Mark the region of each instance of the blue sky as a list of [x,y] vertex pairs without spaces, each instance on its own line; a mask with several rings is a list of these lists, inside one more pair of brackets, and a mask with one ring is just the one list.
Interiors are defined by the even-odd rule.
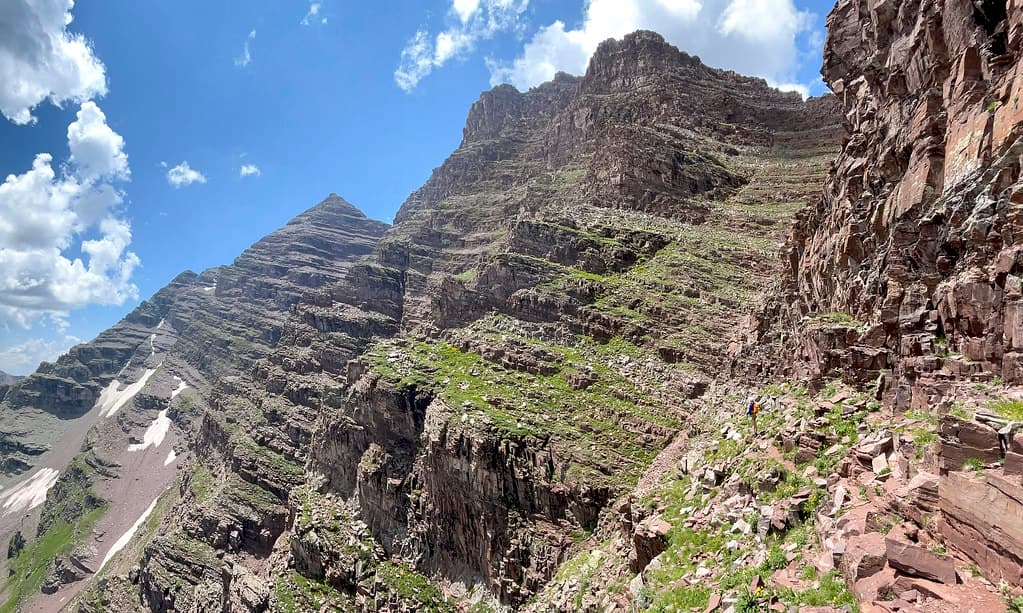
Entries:
[[[579,73],[598,41],[640,27],[658,30],[674,43],[709,62],[816,94],[824,90],[818,78],[826,1],[791,0],[397,0],[374,3],[294,0],[252,0],[245,2],[103,0],[72,5],[70,0],[11,0],[0,7],[0,58],[15,72],[0,75],[0,169],[7,178],[0,195],[0,369],[24,375],[77,341],[90,339],[181,272],[230,263],[245,247],[334,191],[375,218],[389,221],[402,202],[458,144],[467,110],[482,91],[503,80],[527,89],[561,69]],[[65,30],[62,16],[74,17]]]

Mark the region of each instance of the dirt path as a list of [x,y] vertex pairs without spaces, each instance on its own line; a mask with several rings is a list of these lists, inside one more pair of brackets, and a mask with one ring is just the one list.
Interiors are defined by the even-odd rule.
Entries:
[[688,436],[683,432],[679,432],[674,440],[657,455],[638,482],[635,491],[635,495],[640,497],[656,488],[660,483],[664,474],[674,469],[682,458],[688,453]]

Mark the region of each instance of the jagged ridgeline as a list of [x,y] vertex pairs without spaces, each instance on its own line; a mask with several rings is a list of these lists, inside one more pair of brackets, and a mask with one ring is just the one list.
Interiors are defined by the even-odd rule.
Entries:
[[656,484],[690,433],[707,428],[732,334],[780,266],[775,254],[797,211],[817,201],[821,183],[844,135],[837,101],[778,92],[763,81],[707,67],[649,32],[601,44],[583,77],[564,75],[524,93],[503,85],[483,94],[470,111],[460,146],[402,206],[392,227],[370,220],[333,194],[220,269],[182,275],[110,330],[8,389],[0,409],[6,489],[0,492],[0,526],[12,539],[3,607],[37,610],[154,611],[494,610],[533,603],[566,561],[617,529],[611,510],[624,495]]

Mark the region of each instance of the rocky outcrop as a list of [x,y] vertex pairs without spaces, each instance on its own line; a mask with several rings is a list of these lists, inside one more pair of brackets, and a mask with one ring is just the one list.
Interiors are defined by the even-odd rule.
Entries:
[[[765,310],[755,336],[762,342],[784,330],[786,351],[798,358],[780,372],[817,378],[836,376],[863,383],[879,378],[879,395],[899,407],[925,407],[955,396],[955,381],[998,378],[1007,383],[1017,382],[1015,314],[1018,290],[1016,210],[1020,202],[1020,103],[1023,27],[1020,3],[955,0],[909,2],[841,0],[829,17],[823,76],[844,104],[850,135],[828,179],[821,203],[803,212],[785,247],[786,274],[781,291]],[[769,321],[781,322],[773,333]]]
[[991,578],[1019,585],[1023,576],[1023,489],[1017,479],[1008,478],[988,472],[986,478],[966,472],[951,472],[942,477],[939,490],[942,515],[940,530],[943,536],[958,549],[966,553]]
[[[840,134],[833,98],[803,102],[760,81],[708,68],[646,32],[603,46],[584,77],[563,76],[523,94],[503,86],[483,95],[470,112],[460,147],[405,204],[369,258],[347,265],[348,250],[315,261],[309,251],[351,241],[320,242],[319,233],[353,225],[353,219],[318,221],[292,238],[261,241],[229,271],[206,272],[211,301],[182,328],[181,355],[217,379],[192,420],[196,428],[194,478],[213,475],[206,494],[187,495],[164,530],[179,541],[155,540],[146,547],[136,583],[150,606],[188,608],[201,593],[233,603],[237,572],[223,573],[218,593],[208,569],[180,568],[178,549],[193,541],[250,570],[246,594],[267,594],[270,609],[283,599],[420,607],[438,597],[424,587],[411,602],[393,581],[455,581],[488,602],[518,605],[545,586],[581,535],[598,529],[599,519],[689,418],[690,406],[707,391],[721,358],[716,348],[737,322],[734,310],[774,266],[761,256],[779,238],[790,215],[813,192]],[[237,325],[251,331],[231,333],[256,349],[219,344],[217,331]],[[276,253],[295,244],[291,267],[254,252]],[[778,507],[777,523],[784,526],[797,511]],[[187,578],[183,587],[169,585],[170,568]],[[301,592],[303,581],[325,586],[315,594]],[[244,309],[270,310],[257,323]],[[242,310],[223,323],[228,305]],[[653,558],[659,534],[648,540]],[[709,108],[728,126],[705,116]]]
[[[564,76],[524,93],[504,85],[482,95],[469,112],[461,145],[401,207],[391,228],[367,218],[335,194],[248,249],[231,265],[181,276],[112,329],[6,391],[0,418],[0,449],[13,473],[54,448],[52,432],[28,436],[45,419],[81,420],[97,409],[97,399],[136,384],[128,411],[111,420],[112,440],[137,440],[151,413],[166,414],[187,437],[191,456],[176,486],[155,506],[145,534],[129,548],[137,564],[120,564],[78,600],[81,610],[431,610],[466,603],[518,607],[543,590],[580,545],[606,528],[615,499],[635,488],[680,433],[696,429],[722,396],[708,397],[723,362],[722,349],[750,296],[764,289],[779,264],[769,258],[796,211],[811,201],[843,134],[836,97],[809,100],[772,89],[763,81],[711,68],[646,31],[600,45],[583,77]],[[759,506],[742,479],[712,471],[708,489],[729,488],[728,518],[743,534],[784,535],[808,515],[812,492],[806,487]],[[648,575],[673,543],[673,526],[637,505],[628,518],[631,567]],[[848,438],[821,432],[820,414],[787,433],[805,454],[815,457]],[[54,568],[53,588],[72,578],[70,558]],[[763,491],[786,488],[780,473],[763,478]],[[112,479],[119,471],[95,458],[91,469]],[[174,401],[174,383],[189,387],[189,394]],[[880,357],[864,351],[855,359],[872,363]],[[46,521],[62,515],[50,504]]]

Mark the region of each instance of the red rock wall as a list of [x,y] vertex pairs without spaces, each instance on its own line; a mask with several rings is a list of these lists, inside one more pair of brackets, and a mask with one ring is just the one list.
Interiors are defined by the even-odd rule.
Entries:
[[881,375],[880,390],[886,400],[903,407],[930,405],[952,396],[956,380],[1001,376],[1007,383],[1023,381],[1023,185],[1019,182],[1023,154],[1023,0],[840,0],[829,17],[823,76],[843,102],[850,135],[827,180],[820,205],[801,214],[783,253],[788,270],[780,291],[755,323],[759,333],[745,340],[763,344],[773,321],[780,345],[798,358],[785,374],[821,379],[838,375],[863,384]]

